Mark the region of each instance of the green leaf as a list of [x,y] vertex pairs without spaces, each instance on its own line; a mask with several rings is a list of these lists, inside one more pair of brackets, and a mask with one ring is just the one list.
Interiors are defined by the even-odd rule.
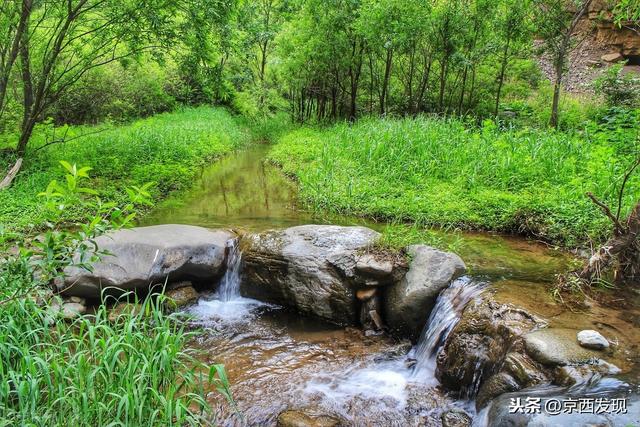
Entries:
[[59,162],[67,171],[73,175],[77,174],[76,173],[76,167],[74,164],[73,166],[68,162],[64,160],[60,160]]

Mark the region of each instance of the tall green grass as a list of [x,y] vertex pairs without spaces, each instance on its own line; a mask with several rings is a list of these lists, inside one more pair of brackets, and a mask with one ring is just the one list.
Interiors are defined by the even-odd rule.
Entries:
[[[221,366],[208,367],[199,362],[185,345],[194,335],[172,316],[163,314],[161,297],[155,300],[147,299],[137,314],[127,313],[110,322],[104,304],[94,314],[82,317],[71,323],[57,317],[27,297],[3,303],[0,311],[0,426],[198,426],[209,422],[213,419],[206,399],[209,390],[217,388],[223,396],[229,397],[228,383]],[[31,279],[16,265],[10,272],[4,264],[0,287],[23,286],[14,281],[25,281],[28,287]]]
[[[222,108],[199,107],[159,115],[123,126],[103,125],[96,127],[74,127],[56,130],[57,139],[65,133],[68,143],[52,145],[40,150],[34,150],[27,158],[23,170],[9,190],[0,192],[0,225],[10,229],[22,230],[32,225],[38,226],[43,220],[43,206],[36,196],[53,179],[59,178],[59,160],[92,167],[92,184],[107,202],[120,196],[124,187],[141,184],[152,181],[156,183],[152,198],[158,199],[170,192],[183,188],[191,184],[204,164],[251,141],[251,130]],[[32,148],[40,147],[53,138],[52,129],[42,129],[33,137]]]
[[[404,221],[415,221],[423,225],[517,232],[568,245],[601,238],[609,227],[607,220],[584,195],[589,191],[614,204],[621,177],[638,149],[636,139],[611,138],[612,132],[606,133],[597,129],[573,134],[534,129],[502,130],[489,121],[479,128],[454,119],[420,117],[415,119],[367,119],[352,125],[340,124],[324,129],[304,128],[285,135],[270,153],[270,158],[299,180],[303,198],[311,208]],[[622,211],[627,212],[640,193],[640,179],[635,175],[628,184]]]

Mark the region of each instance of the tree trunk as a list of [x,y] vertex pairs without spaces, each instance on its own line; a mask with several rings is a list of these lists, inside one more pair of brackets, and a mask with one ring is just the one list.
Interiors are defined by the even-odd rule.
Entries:
[[562,73],[561,69],[556,71],[556,76],[554,84],[554,88],[552,106],[551,115],[549,125],[556,129],[558,128],[559,118],[559,111],[558,113],[559,105],[559,101],[561,86]]
[[438,107],[441,113],[443,111],[444,103],[444,96],[447,74],[447,64],[448,58],[445,56],[441,61],[440,80],[440,84],[438,102]]
[[461,86],[461,92],[458,105],[457,113],[460,117],[462,114],[462,110],[464,99],[465,92],[467,81],[468,69],[469,67],[465,65],[463,73],[463,76]]
[[508,55],[510,42],[510,38],[508,38],[505,45],[505,48],[503,52],[503,56],[501,64],[500,73],[498,79],[498,85],[494,113],[494,117],[498,118],[497,117],[499,112],[499,107],[501,92],[508,63]]
[[408,113],[412,115],[414,114],[414,98],[413,83],[415,71],[415,51],[416,49],[415,44],[412,44],[409,56],[409,71],[407,87],[408,105]]
[[427,88],[432,64],[431,56],[429,55],[427,61],[426,56],[424,61],[425,63],[419,89],[418,99],[417,100],[417,104],[418,110],[422,110],[422,106],[426,89]]
[[0,113],[2,112],[4,105],[9,79],[11,74],[11,70],[18,56],[21,42],[23,40],[28,28],[28,22],[32,9],[32,0],[23,0],[20,18],[17,26],[15,32],[11,45],[4,63],[0,63]]
[[382,91],[380,97],[380,114],[385,116],[386,112],[386,100],[388,88],[391,72],[393,56],[393,51],[390,47],[387,51],[385,66],[385,72],[383,81],[382,86]]
[[357,49],[357,41],[353,41],[352,58],[352,62],[349,68],[350,84],[350,100],[349,121],[354,122],[357,116],[357,95],[362,67],[362,57],[364,49],[364,45],[361,44],[359,49]]

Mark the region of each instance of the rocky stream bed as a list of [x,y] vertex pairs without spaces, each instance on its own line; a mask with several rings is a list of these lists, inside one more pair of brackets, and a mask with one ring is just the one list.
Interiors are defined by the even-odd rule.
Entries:
[[[210,400],[217,413],[216,422],[222,425],[336,426],[520,426],[639,425],[640,344],[640,294],[618,311],[588,300],[589,310],[574,313],[554,301],[546,286],[570,261],[570,256],[524,240],[485,234],[466,234],[456,254],[421,245],[411,245],[397,252],[376,247],[378,225],[348,218],[316,218],[290,210],[295,193],[279,172],[254,159],[264,154],[259,150],[221,161],[203,174],[201,182],[182,200],[163,205],[148,221],[162,224],[120,231],[98,238],[98,246],[110,252],[92,270],[69,269],[65,282],[58,285],[66,300],[57,306],[72,318],[99,301],[101,293],[164,291],[178,309],[192,315],[190,322],[200,331],[193,343],[207,363],[225,363],[237,407],[229,407],[212,391]],[[577,405],[598,400],[608,410],[577,411]],[[552,413],[556,402],[575,402],[576,410]],[[112,312],[132,308],[120,303]],[[184,222],[203,226],[171,224],[167,222]],[[611,406],[619,405],[624,398],[625,410]]]

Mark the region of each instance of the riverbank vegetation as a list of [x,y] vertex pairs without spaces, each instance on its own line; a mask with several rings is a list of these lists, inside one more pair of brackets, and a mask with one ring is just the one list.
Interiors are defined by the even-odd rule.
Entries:
[[[63,160],[92,168],[92,188],[100,192],[105,201],[121,201],[124,188],[132,186],[140,187],[151,182],[147,189],[155,200],[169,193],[189,186],[205,164],[250,142],[252,137],[248,126],[222,108],[201,107],[184,109],[171,113],[166,113],[120,126],[105,123],[97,126],[71,126],[61,127],[43,126],[37,129],[32,143],[35,148],[43,147],[26,160],[19,179],[8,189],[0,192],[0,224],[11,231],[40,228],[45,220],[45,208],[36,194],[44,191],[51,180],[60,178],[59,161]],[[82,213],[77,207],[65,211],[64,221],[77,219]],[[65,138],[67,142],[46,146],[47,142],[56,137]]]
[[[62,278],[67,267],[86,268],[105,253],[94,249],[94,239],[103,233],[131,225],[139,208],[150,201],[145,186],[127,188],[119,202],[102,200],[98,191],[90,187],[90,169],[61,161],[62,179],[51,181],[40,196],[45,227],[37,238],[23,233],[0,232],[0,248],[3,255],[0,264],[0,376],[0,426],[25,425],[201,425],[213,419],[207,396],[214,389],[230,400],[227,380],[222,365],[208,366],[200,362],[186,344],[194,335],[176,315],[165,313],[166,304],[163,295],[150,295],[140,301],[133,295],[127,294],[118,299],[108,297],[90,314],[81,302],[65,301],[52,293],[53,283]],[[107,307],[117,303],[140,303],[116,316]],[[70,223],[66,210],[80,207],[72,217],[82,214],[81,219]]]
[[[610,131],[610,122],[588,123],[582,132],[567,133],[527,128],[501,128],[488,119],[480,128],[456,119],[427,118],[364,120],[354,125],[342,124],[322,129],[304,128],[285,135],[271,152],[270,158],[299,180],[302,195],[310,208],[385,219],[416,222],[426,226],[453,228],[494,230],[528,235],[563,245],[572,246],[590,239],[597,241],[607,236],[610,222],[584,194],[591,191],[613,205],[618,204],[618,190],[625,173],[638,151],[637,125],[617,128],[616,133]],[[621,215],[629,214],[640,191],[640,178],[632,176],[622,197]]]

